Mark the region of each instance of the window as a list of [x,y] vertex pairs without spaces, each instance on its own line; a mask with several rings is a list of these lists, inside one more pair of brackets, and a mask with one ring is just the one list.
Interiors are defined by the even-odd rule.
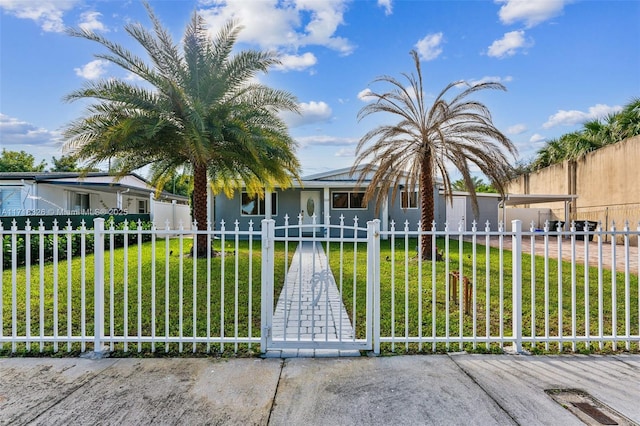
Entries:
[[138,214],[146,214],[147,212],[147,204],[148,200],[138,200]]
[[21,187],[4,187],[0,192],[0,210],[2,216],[7,216],[18,215],[18,212],[22,209],[21,198]]
[[[241,215],[246,216],[265,216],[265,200],[258,197],[253,197],[249,196],[246,192],[243,192],[241,198]],[[271,193],[271,215],[276,217],[277,213],[277,193]]]
[[332,192],[332,209],[366,209],[367,207],[364,201],[364,192]]
[[401,191],[401,203],[402,209],[418,209],[418,193],[414,191],[414,192]]
[[71,210],[78,211],[89,210],[90,206],[89,199],[89,193],[72,193],[71,195],[72,201]]

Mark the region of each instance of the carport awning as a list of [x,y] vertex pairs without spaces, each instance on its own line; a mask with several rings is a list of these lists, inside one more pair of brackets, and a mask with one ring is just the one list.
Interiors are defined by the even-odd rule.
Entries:
[[499,202],[502,209],[503,223],[506,223],[506,210],[504,207],[509,206],[513,206],[527,204],[550,203],[553,202],[564,202],[565,206],[565,216],[564,225],[565,229],[568,229],[569,223],[569,203],[575,200],[578,196],[574,194],[565,195],[541,194],[508,194]]
[[537,194],[506,194],[505,198],[502,199],[501,204],[508,206],[512,206],[526,204],[548,203],[553,202],[570,202],[579,197],[576,195],[569,195]]

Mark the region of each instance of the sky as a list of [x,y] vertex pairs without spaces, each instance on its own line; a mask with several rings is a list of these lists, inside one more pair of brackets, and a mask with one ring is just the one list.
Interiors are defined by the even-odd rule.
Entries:
[[[368,131],[393,118],[378,113],[358,120],[358,113],[369,101],[367,90],[383,92],[392,87],[373,81],[384,74],[404,81],[402,74],[416,72],[409,52],[414,49],[419,53],[427,100],[432,100],[451,82],[464,80],[471,84],[483,81],[501,82],[508,91],[483,91],[473,97],[489,106],[495,126],[511,139],[519,150],[512,163],[530,161],[546,141],[581,128],[585,121],[601,118],[618,111],[640,93],[640,0],[544,0],[469,0],[465,1],[405,0],[151,0],[149,4],[178,43],[194,10],[204,16],[213,35],[231,18],[243,26],[236,48],[270,50],[280,53],[281,65],[258,77],[263,84],[290,92],[298,98],[301,114],[283,116],[298,147],[296,153],[301,163],[303,176],[353,166],[357,142]],[[66,103],[63,97],[92,79],[132,78],[122,70],[93,56],[106,51],[97,44],[65,34],[65,27],[88,28],[140,54],[136,44],[124,31],[126,23],[137,22],[151,28],[143,3],[133,0],[0,0],[0,148],[26,152],[52,165],[51,158],[63,156],[62,128],[83,114],[88,102]]]

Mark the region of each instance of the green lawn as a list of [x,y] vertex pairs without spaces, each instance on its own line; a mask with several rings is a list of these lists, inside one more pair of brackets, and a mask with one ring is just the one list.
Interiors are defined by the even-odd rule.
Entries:
[[[432,284],[432,261],[422,261],[422,284],[420,289],[418,276],[420,269],[416,253],[417,239],[396,238],[392,251],[391,240],[381,241],[381,332],[383,336],[419,336],[431,336],[433,331],[433,310],[435,309],[435,336],[447,336],[446,312],[449,308],[448,334],[451,338],[451,344],[436,344],[436,350],[452,350],[489,351],[500,350],[500,342],[492,345],[465,343],[461,348],[456,340],[460,333],[460,311],[457,296],[447,304],[445,284],[447,261],[435,262],[435,288]],[[477,295],[475,323],[472,310],[462,318],[463,336],[472,336],[474,327],[478,336],[486,335],[487,322],[486,295],[489,281],[489,335],[498,337],[501,326],[505,335],[511,335],[512,319],[512,259],[510,251],[503,251],[504,271],[500,276],[500,254],[498,249],[490,248],[488,270],[486,247],[478,244],[476,262],[473,266],[472,243],[465,243],[460,247],[457,240],[449,240],[448,272],[461,270],[471,283],[475,282]],[[545,314],[549,317],[549,336],[557,336],[559,331],[558,284],[558,261],[549,258],[545,275],[545,260],[536,256],[533,266],[531,256],[523,253],[523,286],[522,291],[523,335],[531,334],[532,324],[538,337],[545,334]],[[570,262],[561,262],[562,328],[563,335],[572,335],[572,274]],[[585,335],[585,272],[583,266],[577,265],[575,271],[575,286],[576,312],[575,335]],[[592,266],[588,271],[590,334],[598,333],[598,269]],[[351,245],[345,244],[343,282],[345,307],[353,317],[353,254]],[[604,270],[601,278],[603,283],[602,309],[604,334],[612,334],[612,279],[610,271]],[[619,272],[616,276],[617,290],[617,335],[625,335],[625,274]],[[633,274],[629,279],[630,305],[630,335],[638,335],[638,276]],[[433,350],[431,345],[397,344],[383,344],[383,351],[403,351]],[[557,343],[524,345],[534,352],[573,350],[572,344],[564,344],[562,349]],[[365,282],[366,249],[361,244],[358,248],[357,263],[357,281]],[[339,245],[331,245],[329,257],[334,275],[340,263]],[[365,334],[364,309],[356,308],[357,336],[363,338]],[[366,295],[364,285],[356,287],[356,306],[364,307]],[[599,345],[592,342],[589,348],[583,343],[576,344],[575,351],[600,350]],[[444,239],[437,239],[437,247],[447,253]],[[545,282],[548,286],[548,312],[545,313]],[[535,324],[531,321],[532,301],[535,302]],[[405,264],[405,246],[409,251],[409,261]],[[531,267],[535,268],[535,280],[531,278]],[[631,348],[637,351],[639,342],[634,342]],[[608,344],[601,348],[606,351],[613,348]],[[618,349],[625,349],[624,343],[618,345]]]

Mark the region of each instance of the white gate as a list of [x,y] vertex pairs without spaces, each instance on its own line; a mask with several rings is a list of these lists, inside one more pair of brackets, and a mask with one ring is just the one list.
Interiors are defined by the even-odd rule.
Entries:
[[[320,228],[314,217],[311,224],[304,224],[300,216],[298,223],[291,225],[285,217],[285,226],[276,226],[273,220],[263,220],[262,258],[265,263],[262,279],[262,350],[285,349],[371,350],[374,327],[375,269],[375,262],[379,262],[373,251],[379,242],[379,221],[368,222],[368,228],[357,227],[357,219],[354,226],[332,225]],[[274,280],[276,261],[273,248],[275,244],[284,244],[284,250],[277,250],[284,257],[277,262],[284,277],[282,285]],[[363,269],[367,271],[366,275],[359,274]],[[316,230],[323,229],[323,234]]]

